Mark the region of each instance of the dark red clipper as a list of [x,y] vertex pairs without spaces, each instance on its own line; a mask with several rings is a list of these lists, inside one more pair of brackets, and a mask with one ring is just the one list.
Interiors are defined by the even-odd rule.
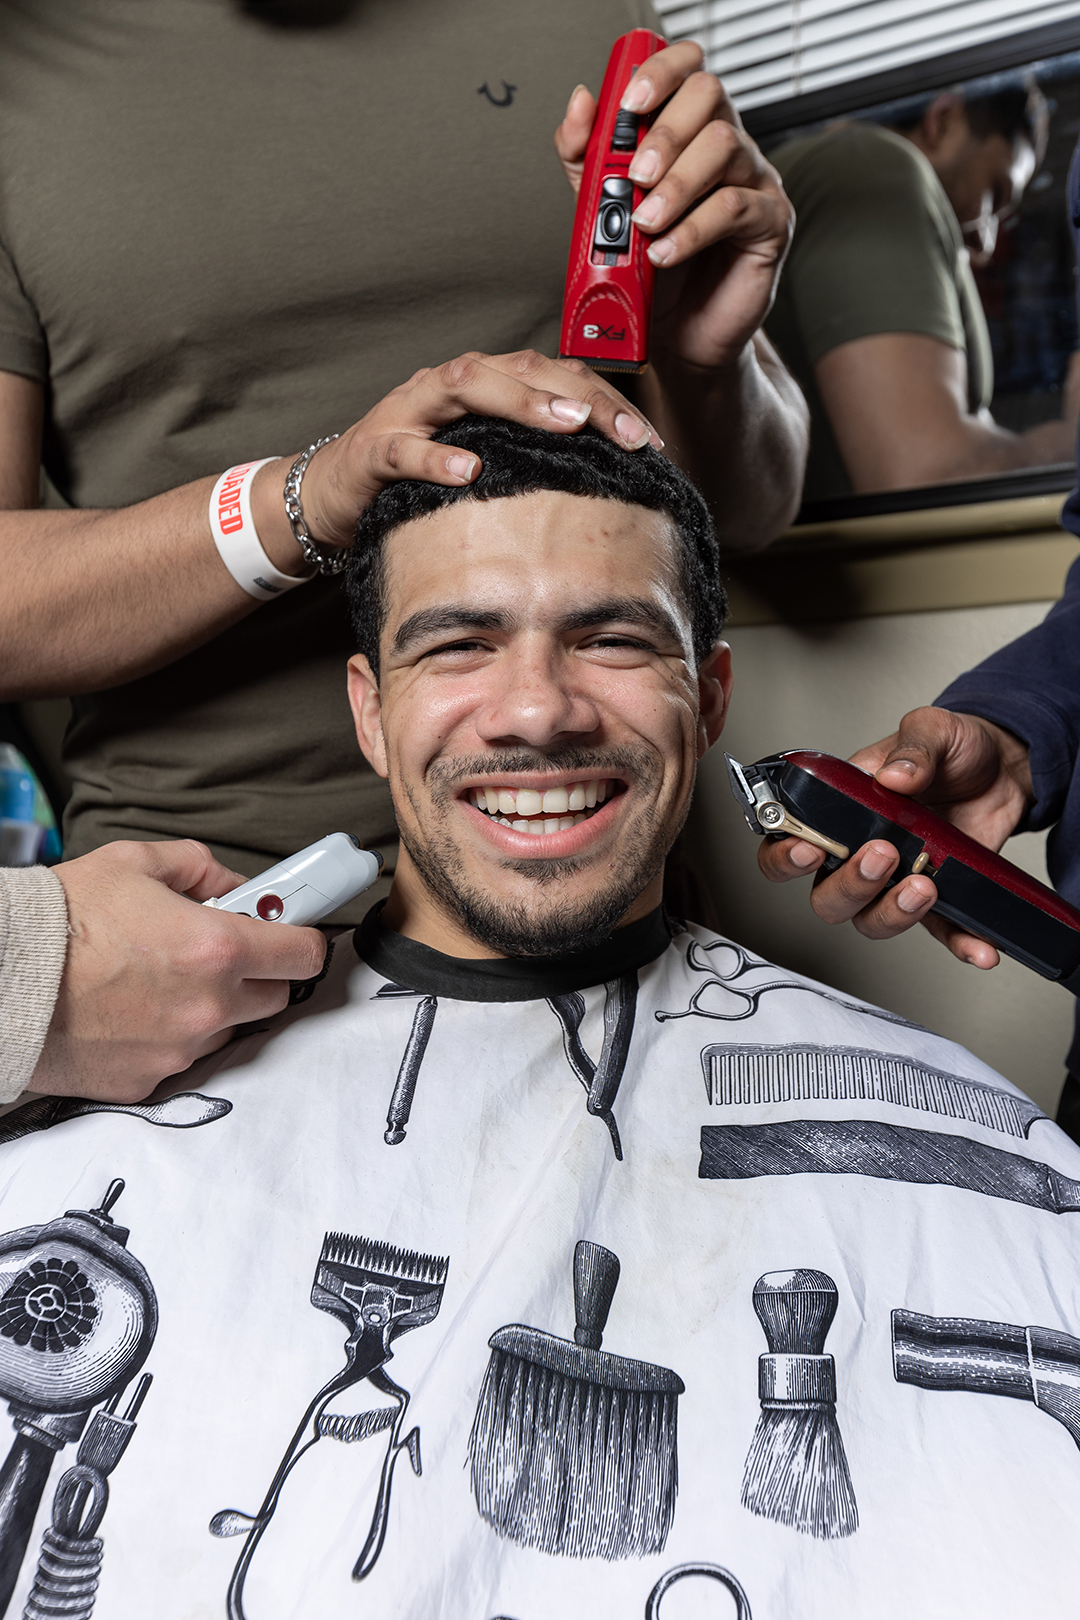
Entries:
[[636,29],[618,39],[611,53],[586,154],[573,231],[564,298],[560,353],[563,358],[580,358],[598,370],[640,372],[646,364],[655,270],[645,253],[648,242],[630,220],[644,193],[628,179],[628,169],[651,118],[619,110],[621,99],[635,70],[649,57],[666,46],[665,39],[649,30]]
[[888,886],[893,886],[912,873],[925,873],[937,887],[939,897],[932,910],[971,933],[987,939],[1005,953],[1080,996],[1080,912],[1053,891],[1004,858],[981,845],[917,801],[883,788],[876,780],[845,760],[821,752],[796,750],[765,758],[746,768],[727,755],[729,781],[752,830],[763,835],[799,836],[827,851],[823,870],[832,870],[869,839],[880,838],[897,847],[901,858]]

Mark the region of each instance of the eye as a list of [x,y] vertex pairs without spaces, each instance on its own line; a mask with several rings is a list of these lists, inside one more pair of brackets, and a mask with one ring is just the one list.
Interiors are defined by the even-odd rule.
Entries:
[[581,644],[583,650],[630,650],[648,653],[656,651],[655,644],[638,636],[616,632],[606,632],[595,635]]
[[490,651],[489,645],[476,638],[463,638],[452,642],[445,643],[427,650],[420,656],[425,659],[440,657],[466,656],[472,654]]

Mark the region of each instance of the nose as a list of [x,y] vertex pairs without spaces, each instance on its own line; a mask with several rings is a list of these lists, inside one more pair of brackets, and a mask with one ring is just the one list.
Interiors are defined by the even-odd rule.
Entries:
[[492,687],[475,717],[476,732],[486,742],[496,745],[528,744],[539,749],[569,735],[579,737],[595,732],[600,724],[600,711],[594,699],[581,689],[580,676],[571,657],[540,638],[530,638],[492,666]]

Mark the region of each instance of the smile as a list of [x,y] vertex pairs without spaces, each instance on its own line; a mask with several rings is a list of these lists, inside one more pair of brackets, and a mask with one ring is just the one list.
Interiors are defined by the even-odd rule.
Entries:
[[622,788],[621,782],[592,780],[543,790],[528,788],[514,789],[503,786],[475,787],[469,790],[468,797],[471,804],[494,821],[515,831],[541,836],[571,829],[590,819],[604,802]]

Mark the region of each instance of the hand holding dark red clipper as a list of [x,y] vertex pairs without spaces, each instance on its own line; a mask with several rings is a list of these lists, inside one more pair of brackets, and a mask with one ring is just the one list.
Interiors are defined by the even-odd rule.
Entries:
[[796,750],[769,757],[744,767],[727,754],[729,782],[752,830],[760,835],[796,836],[826,851],[823,871],[833,871],[855,850],[872,838],[885,839],[899,851],[900,860],[887,886],[892,887],[909,875],[925,873],[936,885],[939,897],[931,909],[968,932],[981,936],[1015,959],[1080,996],[1080,912],[1047,887],[914,800],[884,788],[875,779],[847,761],[820,752]]
[[665,40],[648,29],[636,29],[617,40],[610,56],[587,149],[575,217],[564,298],[560,357],[582,359],[597,370],[638,373],[646,364],[655,270],[646,253],[648,242],[630,219],[645,193],[629,179],[628,171],[650,118],[621,110],[620,102],[637,67],[666,45]]

